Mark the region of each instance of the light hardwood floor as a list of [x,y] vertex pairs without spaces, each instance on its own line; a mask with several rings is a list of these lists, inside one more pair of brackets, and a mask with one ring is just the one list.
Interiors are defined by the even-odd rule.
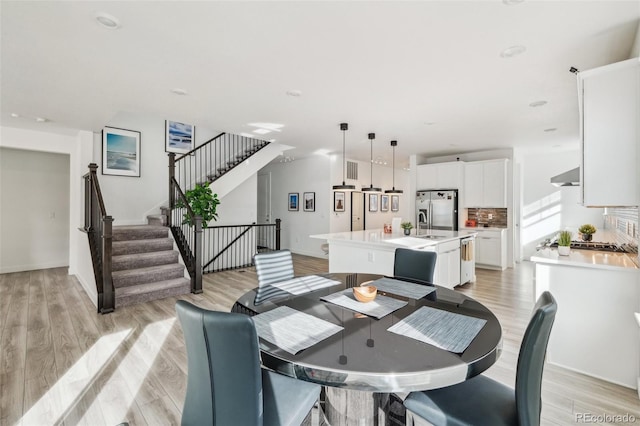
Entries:
[[[0,425],[41,425],[58,424],[115,425],[125,420],[134,425],[179,424],[186,383],[187,365],[182,333],[174,312],[175,298],[122,308],[109,315],[99,315],[75,278],[66,275],[66,268],[0,275]],[[476,283],[458,287],[460,291],[478,300],[495,312],[503,327],[504,349],[500,359],[486,374],[513,386],[519,345],[533,305],[533,274],[531,264],[525,263],[505,272],[478,270]],[[640,403],[635,391],[552,366],[546,365],[543,386],[543,425],[575,425],[577,412],[596,415],[634,415],[640,425]],[[254,268],[205,275],[204,294],[179,297],[207,308],[228,311],[238,297],[255,286],[257,282]],[[296,275],[327,271],[327,260],[294,255]]]

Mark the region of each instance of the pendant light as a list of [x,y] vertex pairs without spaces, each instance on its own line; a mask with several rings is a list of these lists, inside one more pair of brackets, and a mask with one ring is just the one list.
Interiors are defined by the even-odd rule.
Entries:
[[343,133],[343,180],[341,185],[334,185],[332,190],[339,191],[351,191],[355,190],[355,185],[347,185],[345,182],[346,167],[345,144],[345,133],[348,128],[348,123],[340,123],[340,129]]
[[371,167],[370,169],[371,183],[369,187],[363,187],[361,191],[363,192],[372,193],[377,193],[382,192],[381,188],[375,187],[373,185],[373,151],[372,149],[373,139],[375,139],[375,133],[370,133],[369,132],[368,137],[370,141],[371,149],[371,158],[370,163]]
[[391,190],[386,190],[385,193],[388,194],[401,194],[404,192],[403,191],[399,189],[395,189],[395,148],[397,145],[397,141],[393,140],[390,143],[391,146],[393,151],[392,164],[393,181],[393,186]]

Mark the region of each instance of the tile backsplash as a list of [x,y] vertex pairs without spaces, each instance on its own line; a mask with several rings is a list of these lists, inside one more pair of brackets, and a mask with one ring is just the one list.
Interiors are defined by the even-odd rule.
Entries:
[[[507,228],[507,208],[469,208],[467,214],[467,219],[475,219],[479,226],[486,224],[491,227]],[[491,214],[491,219],[488,218]]]
[[610,230],[616,230],[616,242],[620,244],[627,244],[637,248],[638,244],[638,234],[640,231],[638,228],[638,208],[607,208],[605,215],[605,224],[604,228]]

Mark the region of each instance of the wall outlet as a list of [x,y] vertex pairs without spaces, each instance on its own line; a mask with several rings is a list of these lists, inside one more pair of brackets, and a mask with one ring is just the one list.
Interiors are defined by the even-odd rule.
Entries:
[[488,218],[489,220],[493,219],[493,215],[492,213],[488,213]]
[[49,219],[53,219],[51,220],[55,219],[55,212],[50,212],[49,217]]
[[368,260],[369,262],[373,262],[375,261],[375,257],[373,252],[368,252]]

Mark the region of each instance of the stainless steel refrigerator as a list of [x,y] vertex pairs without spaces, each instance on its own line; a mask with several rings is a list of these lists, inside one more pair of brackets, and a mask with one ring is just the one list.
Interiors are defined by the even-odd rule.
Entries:
[[451,230],[458,231],[458,190],[433,190],[431,191],[418,191],[416,202],[416,218],[417,230],[424,229]]

